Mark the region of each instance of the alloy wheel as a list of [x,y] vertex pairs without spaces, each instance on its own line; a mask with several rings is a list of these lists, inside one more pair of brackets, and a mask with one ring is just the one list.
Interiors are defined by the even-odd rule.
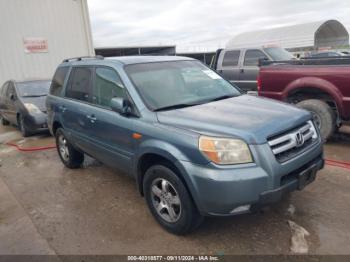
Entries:
[[151,187],[151,192],[152,202],[155,209],[159,216],[167,222],[170,223],[174,223],[178,221],[181,215],[181,201],[177,192],[172,184],[167,180],[163,178],[157,178],[152,182]]
[[58,139],[58,146],[59,152],[62,158],[66,161],[70,160],[69,159],[69,151],[66,138],[62,135],[60,135]]

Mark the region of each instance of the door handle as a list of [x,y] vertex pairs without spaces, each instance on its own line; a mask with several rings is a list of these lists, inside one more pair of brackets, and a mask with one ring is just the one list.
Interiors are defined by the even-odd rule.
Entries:
[[94,116],[96,115],[88,115],[86,117],[91,121],[89,122],[93,123],[98,119]]
[[240,71],[240,73],[244,73],[244,69],[241,68]]
[[59,110],[63,111],[61,112],[64,113],[65,112],[67,108],[64,106],[59,106]]

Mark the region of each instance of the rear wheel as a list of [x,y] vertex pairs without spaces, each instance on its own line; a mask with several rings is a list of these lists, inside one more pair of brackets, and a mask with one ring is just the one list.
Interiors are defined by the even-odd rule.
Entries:
[[311,112],[313,116],[314,123],[317,125],[320,130],[321,136],[323,140],[327,140],[334,133],[336,125],[336,118],[334,112],[330,106],[325,102],[321,100],[313,99],[308,99],[310,100],[305,100],[298,103],[297,106],[298,106]]
[[147,170],[144,178],[143,189],[144,187],[145,196],[148,206],[152,214],[162,227],[163,226],[167,231],[175,234],[182,235],[189,233],[199,226],[203,219],[196,208],[186,188],[180,178],[176,174],[175,172],[165,165],[154,165]]
[[61,160],[67,168],[75,169],[80,167],[84,160],[84,154],[81,152],[77,150],[69,143],[64,134],[62,128],[58,128],[55,134],[56,140],[56,144],[57,150]]
[[17,120],[18,124],[18,127],[21,132],[23,137],[27,137],[31,135],[30,131],[26,128],[24,120],[24,117],[21,115],[19,115]]
[[4,116],[0,116],[1,118],[1,124],[5,126],[9,125],[10,124],[8,120],[7,122],[7,120],[2,117]]

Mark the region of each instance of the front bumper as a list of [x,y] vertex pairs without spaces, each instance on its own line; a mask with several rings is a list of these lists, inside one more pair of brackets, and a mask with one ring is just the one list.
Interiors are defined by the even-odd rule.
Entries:
[[[205,166],[194,165],[193,163],[182,161],[181,166],[186,174],[185,179],[197,207],[202,215],[207,215],[224,216],[247,212],[254,208],[275,202],[280,200],[285,193],[300,189],[313,181],[318,170],[322,169],[324,165],[322,143],[317,143],[305,152],[294,158],[282,164],[277,162],[268,145],[257,145],[252,151],[255,159],[255,163],[227,167],[223,166],[219,167],[212,164]],[[312,170],[311,174],[306,174],[308,170]]]
[[49,129],[48,128],[47,121],[47,114],[43,113],[38,113],[40,114],[30,115],[28,114],[24,116],[24,122],[25,126],[28,130],[32,132],[36,132]]
[[261,193],[259,199],[258,203],[254,204],[253,208],[276,202],[280,200],[282,196],[289,192],[297,190],[302,190],[306,186],[315,180],[317,171],[318,171],[324,167],[324,159],[320,156],[314,160],[295,171],[291,173],[286,175],[284,181],[282,179],[282,185],[278,188],[271,190],[266,191]]

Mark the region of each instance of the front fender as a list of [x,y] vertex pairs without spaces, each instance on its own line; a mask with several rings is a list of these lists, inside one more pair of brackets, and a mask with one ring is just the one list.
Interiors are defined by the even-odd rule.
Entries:
[[184,181],[196,205],[200,210],[201,206],[197,195],[193,194],[195,192],[195,188],[192,180],[190,176],[189,176],[183,163],[189,163],[191,162],[186,155],[181,152],[178,148],[168,142],[152,139],[144,142],[140,144],[139,149],[135,155],[133,165],[133,172],[136,178],[138,190],[142,195],[142,175],[138,171],[138,164],[140,159],[146,154],[155,154],[161,156],[169,161],[176,167],[180,174],[179,174]]
[[284,90],[282,94],[282,97],[284,101],[286,101],[290,93],[297,90],[297,89],[310,88],[315,88],[321,90],[326,93],[327,93],[334,99],[338,109],[341,114],[343,113],[343,110],[342,95],[336,86],[332,83],[324,79],[316,77],[303,77],[295,80],[289,83]]
[[161,156],[165,158],[175,164],[176,163],[180,160],[183,161],[189,161],[188,157],[179,150],[178,148],[171,144],[167,142],[154,139],[150,139],[145,141],[140,144],[134,158],[133,168],[134,168],[133,172],[136,176],[137,175],[138,163],[142,156],[146,154],[156,154]]

